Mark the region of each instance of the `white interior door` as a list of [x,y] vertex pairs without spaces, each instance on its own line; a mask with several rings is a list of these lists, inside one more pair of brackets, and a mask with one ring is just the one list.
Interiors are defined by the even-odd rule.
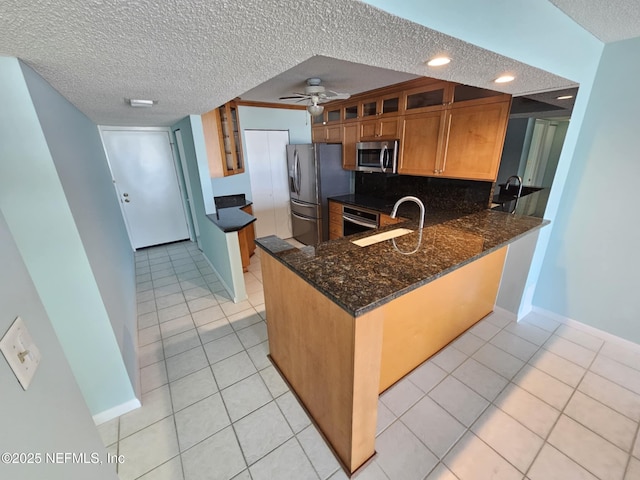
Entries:
[[257,219],[255,223],[257,237],[276,235],[282,238],[288,238],[292,237],[289,203],[289,192],[287,178],[286,146],[289,142],[289,132],[281,130],[244,130],[247,162],[250,174],[254,215]]
[[102,128],[101,132],[117,193],[119,197],[132,245],[134,249],[181,240],[190,238],[181,195],[168,131],[125,129],[112,129]]

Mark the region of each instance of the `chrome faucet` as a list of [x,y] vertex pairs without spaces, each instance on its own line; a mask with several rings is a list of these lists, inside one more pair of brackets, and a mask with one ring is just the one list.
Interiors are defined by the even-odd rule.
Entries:
[[396,218],[397,212],[399,205],[406,201],[412,201],[419,205],[420,211],[420,220],[419,227],[421,231],[424,225],[425,211],[425,207],[422,201],[418,198],[414,196],[406,196],[399,199],[395,204],[391,213],[390,218]]
[[522,183],[522,179],[521,177],[516,175],[511,175],[507,180],[505,184],[505,190],[508,190],[512,180],[517,180],[518,191],[517,198],[520,198],[523,185]]
[[523,189],[522,179],[521,177],[516,175],[511,175],[507,180],[505,184],[505,191],[507,191],[508,190],[512,180],[517,180],[518,190],[518,192],[515,199],[513,207],[510,213],[515,214],[519,198],[521,197],[522,187]]

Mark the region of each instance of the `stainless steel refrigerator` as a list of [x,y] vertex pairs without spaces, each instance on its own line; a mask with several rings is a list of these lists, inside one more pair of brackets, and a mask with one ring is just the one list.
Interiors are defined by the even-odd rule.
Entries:
[[328,239],[328,206],[327,197],[350,193],[351,181],[351,172],[342,168],[342,146],[337,144],[314,143],[316,144],[287,145],[287,152],[292,230],[295,239],[307,245],[315,245]]

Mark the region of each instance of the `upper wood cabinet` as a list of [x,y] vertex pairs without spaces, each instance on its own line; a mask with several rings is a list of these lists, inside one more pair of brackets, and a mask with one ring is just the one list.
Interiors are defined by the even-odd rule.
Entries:
[[360,118],[364,120],[378,116],[398,115],[401,111],[401,91],[366,99],[360,101]]
[[453,84],[447,82],[435,81],[435,82],[405,90],[402,96],[402,106],[405,114],[420,113],[424,112],[440,110],[452,101],[453,89]]
[[473,179],[492,181],[496,179],[506,131],[510,106],[510,97],[504,101],[489,103],[484,103],[468,106],[452,107],[447,113],[446,137],[445,148],[439,174],[445,177]]
[[312,138],[314,142],[343,143],[343,169],[356,170],[356,142],[400,139],[398,174],[445,177],[489,181],[496,181],[512,96],[495,91],[428,78],[421,78],[356,95],[347,100],[327,103],[323,115],[312,118]]
[[374,141],[388,139],[398,139],[400,135],[400,117],[388,117],[386,118],[377,118],[370,120],[364,120],[360,122],[359,141]]
[[232,101],[200,116],[202,121],[210,173],[210,177],[221,177],[244,172],[244,161],[237,106]]
[[398,173],[405,174],[427,176],[437,175],[442,154],[442,143],[445,121],[445,111],[441,110],[414,115],[408,115],[404,117],[402,131],[398,169]]
[[356,143],[359,142],[359,131],[360,125],[357,123],[352,123],[343,125],[343,160],[343,168],[349,170],[356,170]]
[[342,136],[343,125],[339,123],[332,125],[321,125],[312,127],[312,142],[337,143],[342,143],[343,135]]
[[443,110],[404,116],[399,165],[398,172],[406,174],[494,181],[497,175],[508,118],[510,103],[510,96],[501,95],[500,97],[485,98],[474,102],[462,102],[458,105],[454,104]]

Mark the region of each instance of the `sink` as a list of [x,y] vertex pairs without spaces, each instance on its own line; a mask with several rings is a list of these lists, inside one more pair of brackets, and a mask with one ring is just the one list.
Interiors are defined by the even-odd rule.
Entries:
[[409,229],[403,228],[398,228],[384,232],[383,232],[359,239],[351,242],[361,247],[369,246],[380,242],[408,234],[414,231]]

